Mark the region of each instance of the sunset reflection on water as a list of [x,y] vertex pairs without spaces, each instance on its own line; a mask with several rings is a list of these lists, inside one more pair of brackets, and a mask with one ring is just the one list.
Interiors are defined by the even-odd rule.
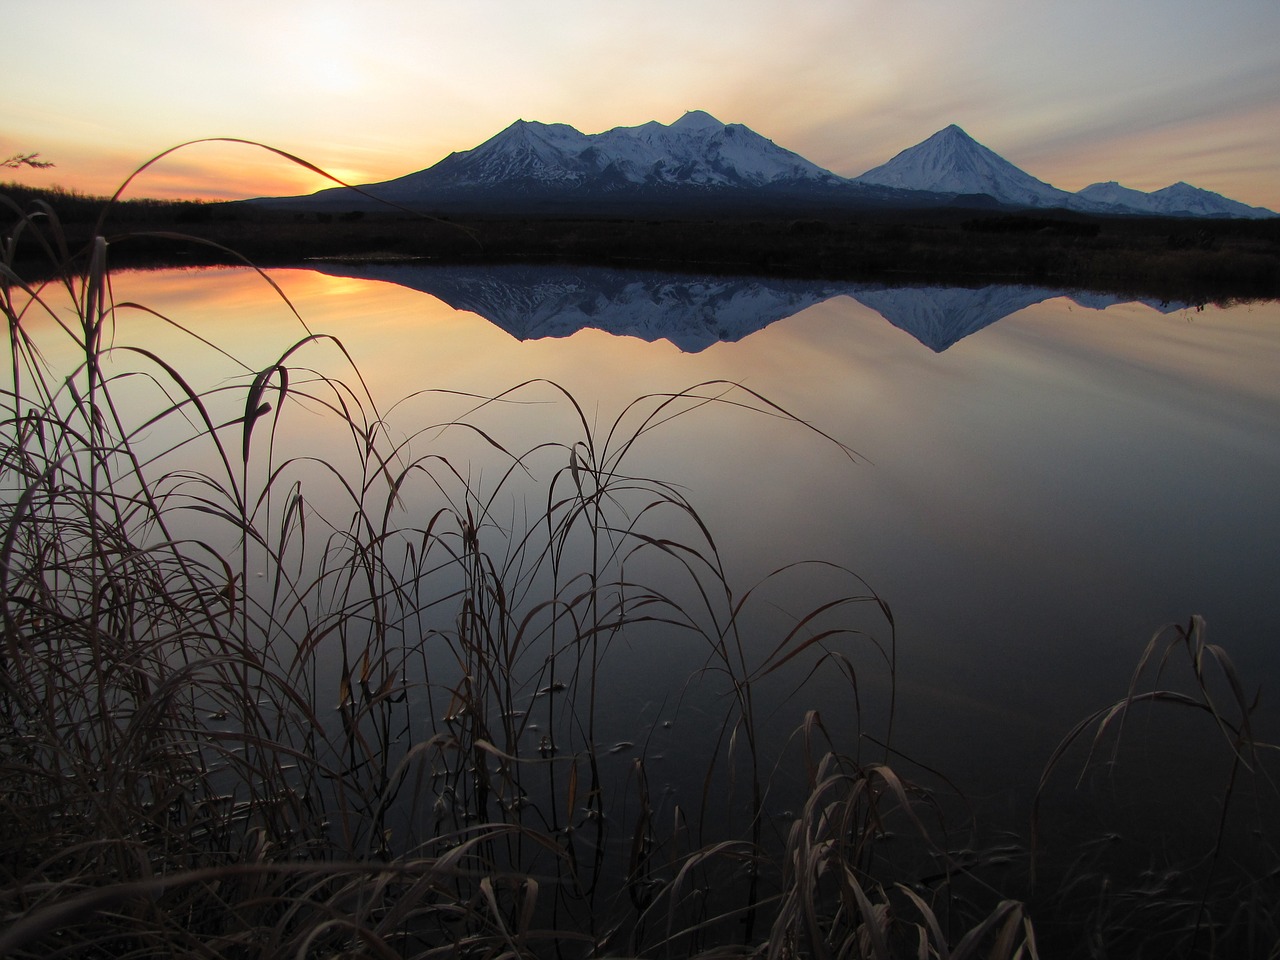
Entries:
[[[1245,675],[1262,680],[1280,673],[1267,628],[1280,618],[1273,587],[1280,575],[1280,504],[1272,491],[1280,466],[1280,304],[1160,311],[1138,303],[1093,310],[1058,296],[1005,316],[937,353],[849,296],[835,296],[741,338],[687,354],[661,338],[652,342],[585,329],[566,337],[521,341],[476,314],[456,311],[431,296],[390,283],[328,276],[304,268],[269,271],[301,318],[249,268],[121,273],[114,280],[115,298],[143,303],[240,358],[242,367],[159,319],[131,309],[116,317],[115,342],[145,344],[205,386],[243,384],[311,331],[335,336],[360,371],[390,432],[417,455],[472,456],[477,448],[420,428],[457,417],[518,384],[546,379],[574,396],[600,443],[631,400],[713,381],[740,384],[857,452],[852,460],[834,443],[797,424],[721,404],[701,408],[644,436],[627,459],[630,472],[680,484],[712,531],[731,578],[744,589],[786,563],[820,557],[859,573],[893,608],[899,630],[900,736],[923,759],[957,763],[992,785],[1033,768],[1082,714],[1121,694],[1141,644],[1162,624],[1202,613]],[[551,385],[532,385],[475,415],[510,452],[581,438],[576,412]],[[327,448],[334,436],[316,409],[289,415],[280,454]],[[292,362],[327,376],[349,377],[351,368],[336,345],[321,341],[292,356]],[[752,397],[724,386],[706,390],[745,401]],[[243,394],[228,390],[228,418]],[[55,364],[75,354],[48,350]]]

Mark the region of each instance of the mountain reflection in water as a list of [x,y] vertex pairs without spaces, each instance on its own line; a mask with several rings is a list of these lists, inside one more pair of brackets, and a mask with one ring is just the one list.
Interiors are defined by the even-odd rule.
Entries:
[[[891,286],[881,283],[703,275],[685,275],[595,267],[529,265],[471,266],[324,262],[309,266],[331,276],[389,282],[430,294],[455,309],[476,313],[520,340],[566,337],[586,327],[650,342],[665,339],[685,353],[697,353],[718,342],[733,342],[819,303],[844,295],[860,302],[937,353],[998,320],[1045,300],[1065,297],[1082,307],[1098,310],[1135,299],[1123,295],[1022,285],[952,286]],[[1188,307],[1183,303],[1142,300],[1154,309],[1169,313]]]

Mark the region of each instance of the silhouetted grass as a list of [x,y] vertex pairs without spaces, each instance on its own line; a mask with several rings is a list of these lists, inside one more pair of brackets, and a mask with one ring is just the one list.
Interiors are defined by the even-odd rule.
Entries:
[[[470,398],[466,415],[393,427],[335,340],[305,329],[269,364],[205,386],[129,336],[131,316],[156,317],[143,305],[114,302],[106,241],[74,251],[49,206],[15,213],[1,272],[11,360],[5,407],[5,518],[0,567],[5,632],[0,710],[0,790],[6,955],[287,955],[354,950],[396,955],[557,952],[581,944],[637,951],[745,937],[737,923],[767,908],[759,892],[769,841],[763,800],[774,759],[763,754],[753,691],[792,662],[810,667],[869,643],[892,665],[892,632],[879,601],[849,574],[852,592],[801,618],[761,656],[741,635],[767,585],[741,596],[729,585],[713,538],[678,488],[626,472],[632,450],[665,424],[709,404],[800,421],[746,389],[720,382],[638,399],[601,429],[557,385],[531,381],[495,398]],[[595,730],[619,680],[611,647],[647,641],[696,650],[690,675],[668,692],[673,711],[705,687],[725,708],[704,742],[702,803],[689,810],[660,806],[647,794],[643,748],[627,763]],[[577,426],[568,438],[513,452],[482,424],[493,409],[555,397]],[[340,446],[286,454],[288,424],[296,408],[324,413]],[[36,246],[52,263],[51,279],[28,285],[9,259],[18,243]],[[843,617],[847,606],[869,606],[890,639],[860,637]],[[700,892],[689,932],[673,926],[688,902],[665,891],[676,881]],[[45,361],[48,338],[69,340],[78,359],[66,370]],[[481,483],[473,455],[498,468]],[[234,368],[232,355],[193,336]]]
[[[629,463],[671,421],[714,408],[724,415],[781,417],[825,444],[838,442],[739,384],[712,382],[639,398],[600,426],[557,384],[531,380],[493,398],[426,392],[384,409],[335,339],[306,329],[256,369],[142,305],[114,301],[105,239],[74,249],[51,207],[14,205],[0,265],[0,296],[9,331],[10,375],[3,402],[0,701],[0,954],[8,956],[592,956],[1037,957],[1029,911],[947,843],[952,831],[937,796],[902,777],[892,745],[892,713],[864,716],[860,688],[868,670],[896,682],[895,626],[888,606],[853,573],[821,562],[787,565],[745,591],[730,582],[713,534],[679,487],[631,472]],[[629,646],[687,662],[641,743],[612,743],[602,729],[625,690]],[[818,670],[846,684],[857,722],[833,728],[809,711],[784,744],[761,716],[761,696],[796,691]],[[1228,671],[1235,715],[1202,691],[1187,701],[1215,720],[1234,756],[1223,821],[1244,777],[1267,769],[1238,679]],[[131,317],[161,319],[237,372],[205,383],[131,338]],[[699,786],[673,801],[649,790],[649,741],[673,723]],[[501,415],[531,401],[552,402],[568,425],[527,450],[503,441]],[[830,583],[826,601],[782,619],[794,577]],[[315,449],[296,450],[290,427],[299,411],[323,415],[329,434]],[[1276,917],[1260,893],[1246,920],[1257,943],[1276,943]],[[1219,877],[1210,872],[1190,937],[1227,929],[1210,912]],[[43,252],[46,279],[29,284],[14,264],[18,243]],[[1184,701],[1134,692],[1100,721],[1102,734],[1142,699]],[[1197,670],[1228,662],[1218,649],[1190,643]],[[771,814],[773,797],[799,797],[793,812]],[[49,361],[69,343],[77,359],[66,369]],[[1083,726],[1050,761],[1058,766]]]
[[[1253,957],[1274,956],[1280,943],[1280,851],[1276,846],[1276,824],[1280,822],[1280,799],[1275,778],[1276,745],[1262,740],[1254,724],[1262,691],[1248,689],[1224,648],[1207,641],[1205,621],[1193,616],[1185,625],[1170,625],[1153,636],[1141,654],[1125,696],[1082,720],[1050,755],[1040,781],[1032,827],[1039,846],[1053,848],[1071,842],[1060,827],[1045,823],[1045,796],[1075,748],[1087,747],[1077,783],[1098,776],[1111,783],[1115,808],[1107,833],[1076,850],[1073,862],[1048,867],[1049,880],[1039,883],[1042,912],[1072,926],[1070,940],[1086,936],[1093,955]],[[1167,739],[1176,765],[1160,809],[1143,810],[1135,817],[1125,811],[1125,751],[1149,750]],[[1135,864],[1126,860],[1126,847],[1157,818],[1171,821],[1171,831],[1182,831],[1163,859]]]

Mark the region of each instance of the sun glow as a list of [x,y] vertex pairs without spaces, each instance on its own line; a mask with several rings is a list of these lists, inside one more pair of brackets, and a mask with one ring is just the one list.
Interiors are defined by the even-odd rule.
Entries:
[[[654,120],[669,122],[694,107],[748,127],[842,175],[856,176],[953,121],[1024,169],[1063,188],[1112,179],[1144,185],[1186,180],[1247,203],[1280,208],[1275,175],[1280,133],[1272,120],[1280,56],[1270,38],[1280,26],[1280,5],[1255,3],[1219,8],[1168,0],[1180,13],[1157,23],[1100,0],[1066,6],[978,0],[957,12],[929,0],[818,0],[781,9],[762,0],[652,0],[644,5],[555,0],[536,5],[479,0],[460,5],[373,0],[357,6],[327,0],[232,0],[204,6],[125,0],[117,4],[10,4],[4,15],[7,34],[13,37],[11,95],[0,101],[0,155],[38,151],[58,169],[12,173],[20,181],[109,194],[122,175],[107,171],[108,157],[136,163],[160,148],[202,136],[227,135],[273,143],[357,183],[388,179],[428,167],[452,151],[471,149],[518,118],[570,124],[587,133]],[[325,187],[268,170],[210,164],[186,186],[188,197],[286,195]],[[176,180],[155,196],[176,197],[183,185]]]
[[358,48],[354,42],[356,35],[349,11],[329,8],[295,27],[297,36],[290,44],[287,58],[291,83],[319,94],[350,94],[363,86],[364,72],[359,61]]

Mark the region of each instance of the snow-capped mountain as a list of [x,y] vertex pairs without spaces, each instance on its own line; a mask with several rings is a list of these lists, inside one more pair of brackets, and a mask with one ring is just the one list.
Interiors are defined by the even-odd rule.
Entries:
[[[668,126],[654,121],[633,127],[619,127],[597,134],[584,134],[569,125],[519,120],[473,149],[451,154],[430,168],[396,179],[360,188],[379,200],[411,207],[485,197],[578,203],[597,198],[616,201],[645,196],[695,198],[715,194],[781,195],[855,193],[848,181],[763,137],[742,124],[724,124],[704,111],[690,111]],[[323,191],[307,199],[362,205],[358,195],[341,189]]]
[[1108,212],[1164,216],[1245,218],[1256,219],[1276,216],[1273,212],[1264,208],[1251,206],[1227,198],[1217,193],[1180,182],[1153,192],[1145,192],[1125,187],[1114,181],[1089,185],[1075,194]]
[[981,144],[953,124],[855,179],[843,178],[778,145],[741,124],[726,124],[696,109],[667,125],[655,121],[586,135],[566,124],[519,120],[475,148],[450,154],[434,166],[396,179],[362,186],[359,192],[337,187],[304,197],[264,198],[250,203],[319,210],[377,210],[381,203],[430,212],[636,216],[659,210],[677,214],[747,210],[793,216],[889,207],[978,206],[997,204],[1012,208],[1069,209],[1087,213],[1209,217],[1259,217],[1277,215],[1182,183],[1146,195],[1112,183],[1092,185],[1074,195],[1035,178]]
[[1035,178],[976,141],[957,125],[952,124],[918,144],[901,152],[887,162],[853,179],[857,183],[961,195],[986,195],[1000,202],[1018,206],[1041,207],[1065,207],[1070,205],[1073,196]]
[[[519,180],[577,185],[597,181],[607,186],[634,185],[757,186],[786,183],[839,184],[843,179],[780,147],[741,124],[724,124],[702,111],[690,111],[669,126],[654,121],[635,127],[620,127],[590,136],[564,124],[544,124],[520,120],[473,150],[452,154],[428,171],[431,181],[469,184],[509,182]],[[411,188],[413,175],[395,183]]]
[[1276,216],[1272,211],[1259,207],[1252,207],[1182,182],[1150,193],[1125,188],[1114,181],[1094,184],[1075,193],[1061,190],[1030,175],[972,138],[954,123],[920,143],[899,153],[891,160],[853,179],[857,183],[958,195],[984,195],[1013,206],[1069,209],[1087,213],[1195,217],[1256,218]]

